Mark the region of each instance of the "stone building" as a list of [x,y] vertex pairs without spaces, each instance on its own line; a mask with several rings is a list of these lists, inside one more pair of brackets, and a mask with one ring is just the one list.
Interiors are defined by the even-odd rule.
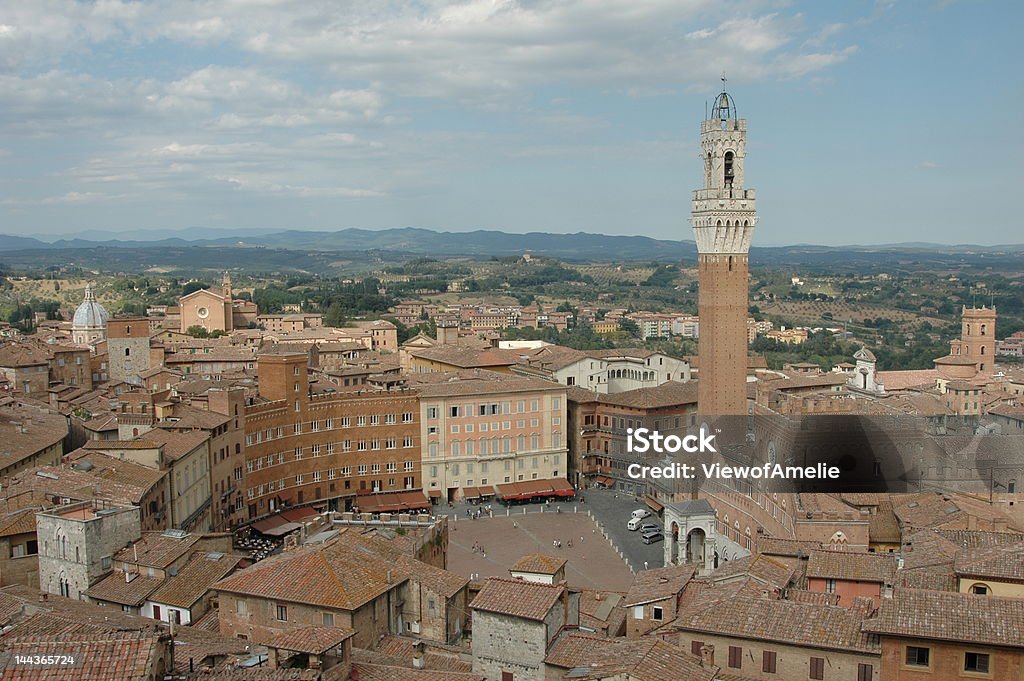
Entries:
[[693,194],[692,222],[698,253],[700,335],[699,340],[699,407],[701,414],[711,416],[747,414],[746,379],[748,286],[748,252],[757,220],[754,190],[745,188],[746,120],[737,118],[735,102],[724,89],[714,100],[710,118],[701,123],[701,147],[704,158],[704,187]]
[[111,319],[107,325],[107,348],[109,379],[141,385],[142,381],[139,375],[151,369],[149,321],[142,317]]
[[112,569],[114,553],[140,536],[141,532],[138,510],[132,507],[109,506],[101,502],[89,501],[58,506],[36,514],[36,528],[39,545],[39,589],[74,599],[81,599],[85,591],[105,576]]
[[564,583],[551,585],[529,581],[489,578],[471,603],[473,623],[472,654],[474,672],[484,675],[488,679],[513,679],[517,681],[545,681],[546,670],[544,661],[547,652],[557,636],[564,628],[579,626],[579,594],[569,589]]
[[357,536],[355,528],[346,528],[324,543],[302,546],[261,561],[219,582],[215,587],[219,594],[219,621],[221,634],[264,643],[279,635],[305,627],[336,627],[354,630],[353,646],[372,650],[385,635],[401,633],[448,642],[458,641],[465,626],[468,580],[389,549],[376,539]]

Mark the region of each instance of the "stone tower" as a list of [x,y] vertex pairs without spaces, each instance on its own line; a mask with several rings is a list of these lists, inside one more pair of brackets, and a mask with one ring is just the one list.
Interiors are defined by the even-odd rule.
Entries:
[[748,253],[756,221],[755,191],[745,188],[744,170],[747,120],[737,118],[735,103],[725,90],[723,78],[723,90],[716,98],[709,117],[701,123],[701,153],[704,164],[704,187],[693,193],[692,223],[698,252],[700,333],[699,352],[698,410],[703,416],[746,415],[747,330],[748,300]]
[[961,338],[951,342],[951,355],[963,357],[976,362],[979,373],[991,375],[993,371],[993,366],[996,349],[996,310],[994,306],[970,307],[964,306],[962,310],[962,331]]

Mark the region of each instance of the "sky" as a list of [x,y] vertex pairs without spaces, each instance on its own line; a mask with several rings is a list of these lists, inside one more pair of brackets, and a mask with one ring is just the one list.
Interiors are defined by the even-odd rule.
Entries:
[[71,2],[0,0],[0,233],[51,238],[108,231],[146,238],[185,228],[310,229],[421,227],[446,231],[591,232],[692,240],[690,196],[702,180],[698,129],[707,103],[720,90],[722,73],[748,127],[747,186],[757,188],[759,217],[754,244],[1024,243],[1019,210],[1011,210],[1023,179],[1024,135],[1021,124],[1024,4],[1013,0],[849,0],[842,2],[759,0],[354,0],[172,0]]

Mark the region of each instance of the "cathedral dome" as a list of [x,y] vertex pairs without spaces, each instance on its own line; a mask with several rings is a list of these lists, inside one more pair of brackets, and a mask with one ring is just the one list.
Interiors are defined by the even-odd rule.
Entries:
[[84,300],[75,311],[72,322],[72,328],[101,328],[106,327],[109,318],[109,314],[102,305],[98,303],[92,289],[91,285],[86,286]]

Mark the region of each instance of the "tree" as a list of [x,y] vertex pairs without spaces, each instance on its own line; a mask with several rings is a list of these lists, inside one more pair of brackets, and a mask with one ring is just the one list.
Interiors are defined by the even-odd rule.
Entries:
[[194,338],[206,338],[210,337],[210,332],[205,328],[201,326],[197,325],[192,325],[186,329],[186,334]]
[[619,320],[619,328],[627,333],[631,336],[635,338],[640,338],[640,331],[639,327],[635,321],[629,318],[624,317]]
[[194,281],[192,282],[186,283],[182,289],[182,296],[188,295],[196,291],[210,288],[210,285],[202,282]]

